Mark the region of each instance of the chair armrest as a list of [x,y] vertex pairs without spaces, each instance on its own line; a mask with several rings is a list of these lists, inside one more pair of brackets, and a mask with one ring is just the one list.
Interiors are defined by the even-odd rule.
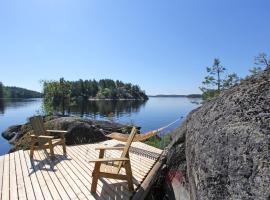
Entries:
[[30,137],[33,138],[39,138],[50,139],[54,139],[54,137],[52,136],[42,135],[36,136],[38,135],[31,134]]
[[33,138],[37,138],[37,136],[33,134],[31,134],[30,137]]
[[89,162],[107,162],[122,161],[129,161],[129,158],[103,158],[99,159],[89,160]]
[[103,146],[105,147],[98,147],[94,149],[97,150],[103,150],[101,149],[108,150],[122,150],[126,147],[109,147]]
[[48,139],[54,139],[54,137],[52,136],[43,135],[39,135],[38,137],[37,135],[37,138]]
[[47,132],[54,133],[67,133],[69,131],[61,130],[46,130]]
[[47,130],[45,131],[52,134],[49,135],[60,136],[60,138],[64,140],[65,138],[65,134],[69,131],[61,130]]

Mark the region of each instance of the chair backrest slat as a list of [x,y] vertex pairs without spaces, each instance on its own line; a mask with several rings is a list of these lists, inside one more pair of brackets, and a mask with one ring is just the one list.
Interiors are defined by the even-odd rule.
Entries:
[[[29,120],[31,124],[34,131],[34,133],[36,136],[43,135],[47,135],[46,132],[43,122],[43,118],[40,116],[33,116],[35,117],[30,117]],[[42,139],[38,138],[37,141],[39,146],[41,146],[48,142],[46,139]]]
[[[136,127],[133,127],[127,141],[123,151],[121,155],[121,158],[127,158],[129,154],[128,154],[131,144],[134,139],[137,132],[137,131]],[[125,162],[121,161],[118,164],[118,168],[117,173],[119,173],[124,163]]]
[[43,120],[41,116],[35,116],[30,118],[30,122],[34,131],[34,134],[38,136],[39,135],[46,135],[46,131],[43,124]]

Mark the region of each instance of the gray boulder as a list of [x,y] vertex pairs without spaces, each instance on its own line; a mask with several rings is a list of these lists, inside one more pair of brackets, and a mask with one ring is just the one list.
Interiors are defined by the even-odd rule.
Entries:
[[269,68],[262,73],[242,81],[240,85],[234,87],[224,92],[217,98],[206,103],[195,112],[190,115],[186,127],[186,149],[187,169],[190,188],[191,199],[270,199],[270,70]]
[[[86,119],[78,117],[65,117],[49,116],[45,116],[44,119],[44,123],[45,129],[58,130],[67,130],[67,133],[65,135],[67,145],[83,144],[88,143],[94,143],[107,140],[106,134],[108,134],[112,132],[129,133],[132,127],[127,125],[124,125],[117,123],[109,121],[102,121]],[[33,132],[32,127],[30,123],[25,123],[27,124],[12,126],[2,133],[3,137],[9,141],[9,143],[13,145],[10,151],[11,152],[22,149],[30,149],[30,136]]]
[[10,140],[14,138],[21,128],[21,125],[13,125],[15,126],[10,126],[8,129],[3,132],[2,133],[2,137],[6,139],[6,140]]
[[[154,185],[151,190],[149,199],[187,199],[218,200],[223,199],[234,200],[238,199],[253,200],[270,200],[270,68],[268,67],[265,71],[255,76],[250,77],[244,80],[238,85],[230,89],[225,91],[218,97],[210,101],[206,102],[200,107],[190,113],[180,128],[175,131],[173,140],[166,151],[167,153],[163,160],[164,164]],[[176,182],[168,181],[168,175],[171,171],[175,172],[177,180],[177,172],[182,175],[177,187],[174,186]],[[187,191],[190,195],[185,195]]]

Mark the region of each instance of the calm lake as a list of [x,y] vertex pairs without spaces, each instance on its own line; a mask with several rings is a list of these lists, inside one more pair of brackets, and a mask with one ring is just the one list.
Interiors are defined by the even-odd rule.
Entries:
[[[141,127],[141,132],[143,133],[166,125],[179,118],[181,119],[164,131],[164,134],[178,127],[187,114],[192,110],[200,105],[201,99],[192,99],[180,97],[150,97],[148,101],[144,102],[132,101],[91,101],[78,105],[74,105],[70,107],[69,114],[88,118],[108,120],[112,120],[121,123],[130,123],[135,124]],[[22,124],[26,122],[28,117],[43,113],[43,99],[0,99],[0,134],[2,132],[12,125]],[[10,147],[9,143],[0,135],[0,155],[7,153]]]

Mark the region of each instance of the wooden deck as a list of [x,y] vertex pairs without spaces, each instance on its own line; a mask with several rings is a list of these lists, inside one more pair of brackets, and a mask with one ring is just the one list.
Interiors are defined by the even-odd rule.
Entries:
[[[98,182],[97,193],[93,195],[90,191],[92,179],[91,175],[94,167],[94,163],[88,163],[88,160],[98,158],[98,152],[94,148],[102,145],[111,146],[123,146],[124,143],[114,140],[110,140],[101,143],[71,146],[67,146],[67,157],[62,156],[62,150],[60,146],[55,147],[56,160],[49,159],[46,152],[42,151],[35,151],[34,155],[34,159],[31,163],[29,156],[29,151],[20,151],[0,156],[0,199],[5,200],[9,199],[13,200],[18,199],[38,199],[36,200],[49,199],[129,199],[133,195],[128,189],[126,181],[117,180],[104,178]],[[132,166],[134,188],[138,188],[156,162],[162,152],[163,151],[140,142],[133,142],[130,151],[130,155]],[[119,157],[121,152],[117,151],[109,151],[105,153],[105,157]]]

